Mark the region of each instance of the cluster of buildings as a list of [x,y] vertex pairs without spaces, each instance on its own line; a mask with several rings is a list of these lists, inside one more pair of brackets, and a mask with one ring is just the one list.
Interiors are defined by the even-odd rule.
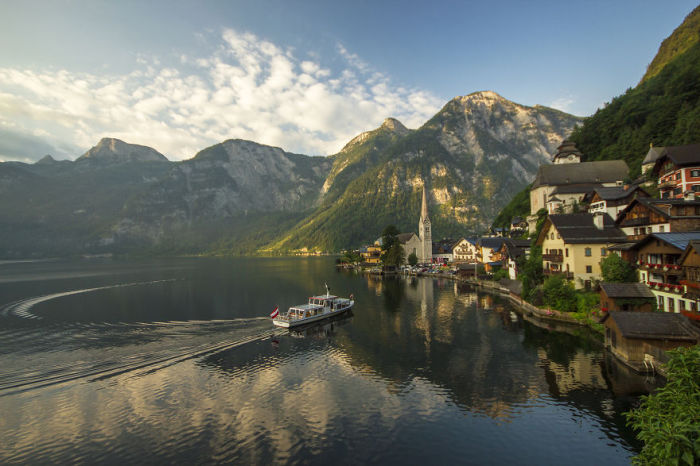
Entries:
[[[542,248],[543,270],[546,275],[561,275],[573,281],[576,287],[590,289],[600,284],[601,309],[606,312],[603,322],[606,328],[606,344],[617,357],[634,366],[652,362],[661,349],[698,343],[700,336],[685,316],[699,320],[700,284],[700,198],[695,194],[700,192],[700,144],[670,147],[651,147],[642,164],[642,177],[633,183],[627,182],[628,168],[623,160],[580,162],[581,154],[572,142],[564,141],[554,156],[552,165],[541,166],[530,191],[531,209],[527,222],[530,233],[536,232],[536,224],[546,212],[546,219],[535,241]],[[617,254],[637,268],[638,283],[601,283],[600,261],[610,254]],[[666,314],[649,313],[654,307]],[[650,195],[657,190],[658,196]]]

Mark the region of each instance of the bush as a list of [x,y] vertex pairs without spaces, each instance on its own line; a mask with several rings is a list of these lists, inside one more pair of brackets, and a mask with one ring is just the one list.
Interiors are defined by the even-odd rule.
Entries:
[[495,281],[498,281],[502,279],[507,279],[509,278],[509,274],[507,269],[500,269],[493,273],[492,279]]
[[544,304],[551,308],[565,312],[575,312],[577,308],[577,296],[576,291],[572,283],[557,275],[549,277],[544,283],[543,288],[543,294]]
[[418,259],[417,255],[413,252],[408,256],[407,261],[410,266],[414,266],[418,263]]
[[697,345],[689,348],[680,348],[668,352],[670,359],[667,365],[667,384],[650,395],[643,397],[639,408],[627,413],[628,424],[638,430],[637,438],[644,442],[644,446],[640,454],[632,460],[637,464],[683,464],[691,466],[700,463],[700,385],[700,346]]
[[600,261],[601,274],[604,282],[625,282],[630,283],[637,282],[637,275],[635,269],[626,261],[616,254],[612,253]]

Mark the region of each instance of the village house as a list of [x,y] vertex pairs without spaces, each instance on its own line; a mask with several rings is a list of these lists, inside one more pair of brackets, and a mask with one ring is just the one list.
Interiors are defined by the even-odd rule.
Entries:
[[656,298],[646,285],[641,283],[611,283],[605,282],[600,284],[600,300],[601,310],[605,312],[620,311],[650,312],[654,310]]
[[364,263],[371,264],[378,264],[380,261],[381,252],[381,248],[378,242],[375,242],[375,244],[369,246],[365,246],[360,249],[360,254]]
[[453,246],[453,260],[456,262],[465,262],[469,263],[478,262],[480,250],[477,244],[478,240],[475,238],[470,239],[462,238]]
[[454,248],[456,241],[449,239],[444,239],[433,243],[433,248],[432,255],[433,261],[441,264],[445,264],[450,263],[454,261]]
[[675,146],[664,147],[660,152],[660,156],[656,159],[652,170],[658,181],[659,194],[662,199],[673,198],[682,198],[686,192],[700,192],[700,144],[691,144],[693,145]]
[[546,275],[561,274],[572,280],[577,288],[590,288],[593,281],[601,280],[600,262],[608,253],[608,248],[614,244],[625,242],[627,238],[622,231],[615,227],[612,219],[609,215],[601,213],[592,214],[588,213],[560,214],[550,215],[545,222],[535,243],[542,247],[543,269]]
[[683,232],[700,230],[700,200],[696,200],[693,192],[684,199],[664,199],[636,198],[624,209],[620,213],[615,224],[626,234],[631,241],[637,241],[652,233]]
[[679,312],[694,320],[700,322],[700,241],[694,240],[690,240],[680,260],[682,275],[680,282],[684,287],[684,293],[683,297],[686,301],[685,309],[681,308]]
[[617,358],[637,371],[644,371],[652,365],[656,368],[659,359],[664,359],[663,352],[679,347],[688,347],[697,344],[700,340],[700,333],[683,315],[652,312],[608,312],[602,320],[605,330],[605,345],[612,353]]
[[478,261],[484,264],[487,264],[498,261],[498,256],[493,257],[506,239],[501,237],[482,237],[477,240],[477,245],[479,249]]
[[697,300],[685,298],[685,288],[681,281],[683,277],[683,271],[681,265],[681,259],[690,241],[700,241],[700,231],[696,232],[672,233],[653,233],[636,244],[633,249],[636,253],[639,282],[647,285],[656,297],[658,309],[668,312],[679,312],[683,310],[697,310]]
[[[549,209],[554,213],[565,213],[572,212],[575,206],[583,201],[583,196],[598,186],[605,187],[621,186],[628,173],[628,167],[623,160],[587,162],[580,162],[582,154],[578,151],[572,142],[564,141],[559,147],[553,158],[553,165],[541,165],[531,187],[530,196],[531,215],[528,217],[529,231],[534,232],[536,227],[537,213],[540,209]],[[551,196],[555,196],[557,200],[548,206]]]
[[637,185],[630,186],[625,184],[625,186],[605,187],[597,187],[585,195],[583,199],[583,203],[588,205],[588,213],[603,212],[609,214],[611,218],[616,219],[621,211],[625,209],[631,202],[634,198],[649,198],[649,194]]
[[503,267],[507,268],[510,280],[516,280],[518,275],[518,262],[520,258],[525,258],[529,255],[530,245],[530,241],[528,240],[506,239],[498,250],[494,258],[501,262]]

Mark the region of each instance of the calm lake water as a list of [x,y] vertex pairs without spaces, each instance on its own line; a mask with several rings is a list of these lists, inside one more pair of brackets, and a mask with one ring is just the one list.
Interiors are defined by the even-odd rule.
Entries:
[[[639,395],[653,388],[658,381],[632,374],[606,357],[599,343],[582,329],[551,329],[545,324],[523,320],[506,302],[447,280],[417,278],[380,280],[334,269],[331,258],[238,258],[234,259],[178,259],[142,261],[90,260],[70,262],[0,263],[0,463],[189,463],[442,464],[626,464],[640,447],[620,414],[636,404]],[[268,315],[277,304],[282,310],[324,290],[324,281],[339,295],[355,294],[357,302],[351,316],[298,333],[273,329]]]

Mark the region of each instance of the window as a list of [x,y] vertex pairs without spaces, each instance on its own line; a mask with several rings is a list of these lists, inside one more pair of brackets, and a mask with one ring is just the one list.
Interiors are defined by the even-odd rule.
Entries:
[[569,253],[568,248],[565,248],[565,256],[568,257],[569,257]]
[[592,255],[591,250],[591,249],[592,248],[589,247],[585,248],[585,256],[590,257]]
[[697,192],[700,191],[700,185],[696,184],[694,185],[692,185],[692,190],[693,192]]
[[680,311],[682,311],[686,310],[686,304],[684,300],[680,299],[679,300],[679,307]]
[[675,301],[673,298],[669,297],[667,299],[668,306],[667,311],[670,312],[675,312]]
[[612,332],[611,335],[611,340],[613,348],[616,348],[616,332]]
[[586,273],[592,273],[592,267],[591,265],[587,265],[586,268]]
[[700,170],[691,170],[691,172],[690,176],[693,177],[700,177]]
[[682,188],[680,187],[678,187],[673,189],[673,193],[674,195],[678,195],[682,193]]
[[634,233],[635,237],[637,235],[639,235],[639,228],[635,227],[634,229]]
[[642,282],[646,282],[646,274],[642,272],[641,275],[641,280]]
[[559,233],[557,233],[557,239],[561,239],[561,237]]
[[652,227],[648,227],[647,229],[647,233],[650,234],[652,233]]
[[660,225],[659,228],[659,232],[664,232],[664,225]]
[[677,174],[676,172],[675,178],[676,180],[680,180],[681,178],[681,174],[679,171]]
[[601,248],[601,256],[604,256],[602,257],[606,256],[607,253],[606,248]]
[[663,296],[658,296],[658,307],[659,311],[663,311],[664,309],[664,303]]

